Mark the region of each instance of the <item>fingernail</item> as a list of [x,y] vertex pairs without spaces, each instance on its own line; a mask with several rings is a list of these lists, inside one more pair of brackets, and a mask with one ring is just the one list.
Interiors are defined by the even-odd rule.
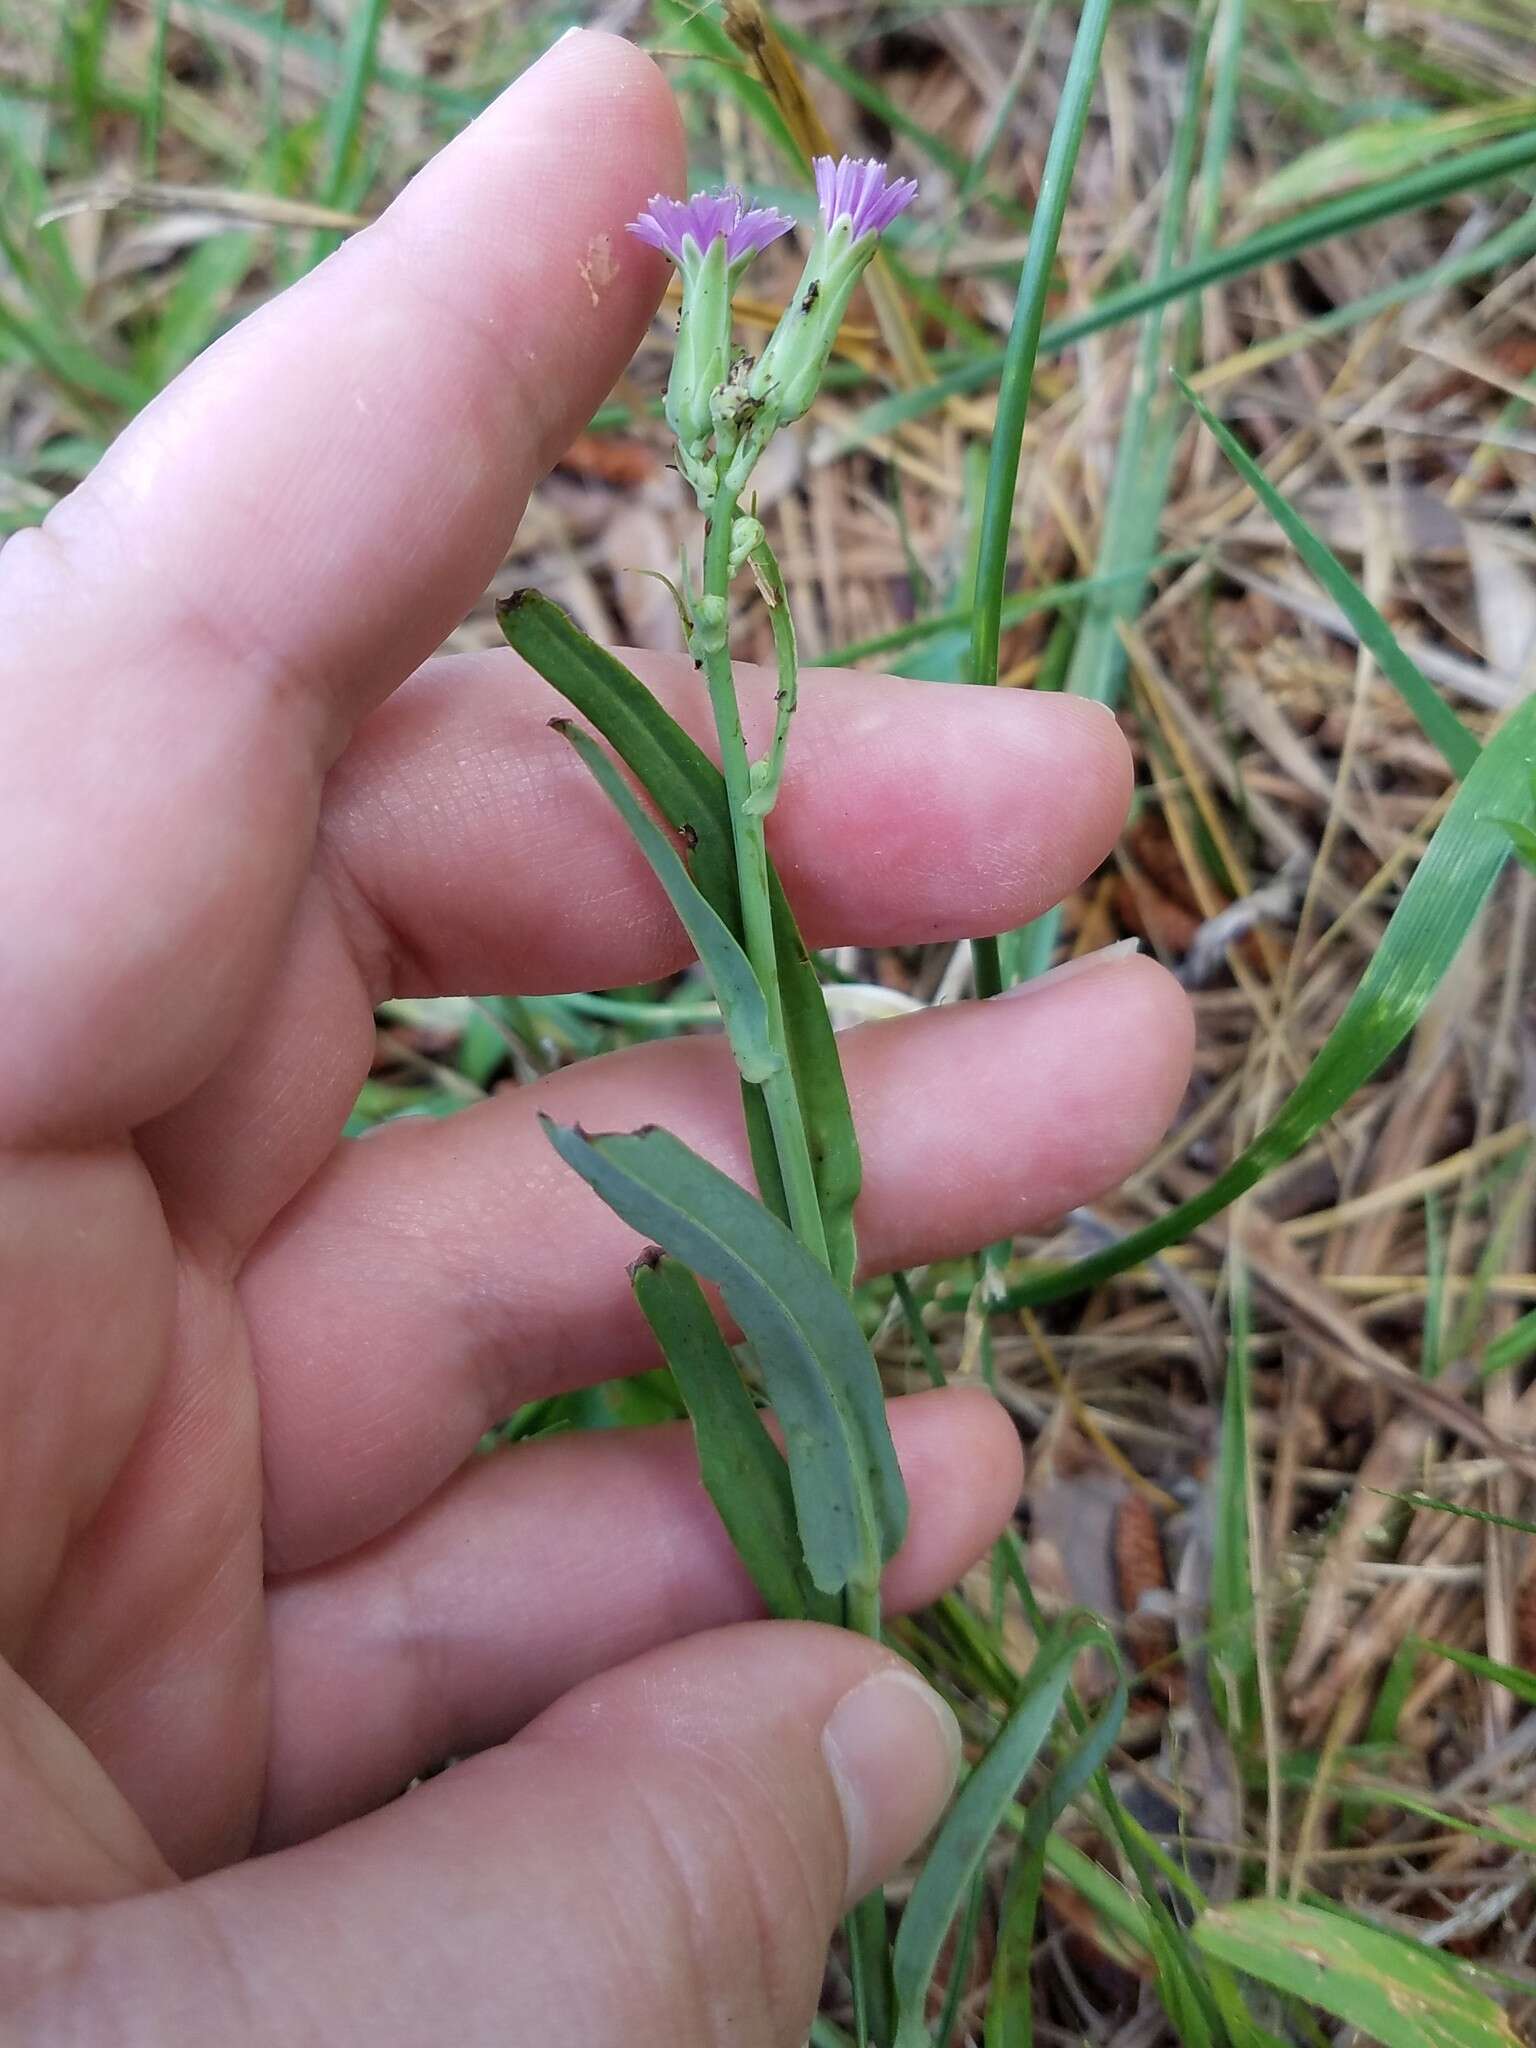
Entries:
[[821,1747],[841,1805],[848,1845],[848,1874],[844,1904],[851,1907],[911,1854],[941,1816],[957,1781],[961,1757],[961,1733],[954,1714],[938,1694],[908,1668],[887,1668],[865,1679],[839,1701],[824,1727]]
[[1083,972],[1140,952],[1140,939],[1133,936],[1085,954],[1074,957],[1050,969],[1045,973],[1010,987],[991,1000],[998,1001],[1032,995],[1048,987],[1053,987]]
[[578,23],[569,27],[559,36],[551,47],[557,47],[584,32]]

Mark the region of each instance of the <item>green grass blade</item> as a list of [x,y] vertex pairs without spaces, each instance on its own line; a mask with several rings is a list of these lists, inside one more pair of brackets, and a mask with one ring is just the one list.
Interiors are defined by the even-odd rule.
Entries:
[[949,1928],[962,1907],[999,1824],[1013,1800],[1018,1783],[1033,1764],[1057,1720],[1078,1654],[1091,1646],[1114,1650],[1108,1631],[1097,1621],[1080,1615],[1062,1623],[1044,1639],[1020,1685],[1014,1707],[981,1760],[971,1772],[939,1830],[903,1913],[893,1952],[893,1978],[899,2022],[895,2048],[929,2048],[924,2015],[927,1997]]
[[[1283,262],[1318,244],[1401,213],[1435,205],[1453,194],[1536,165],[1536,126],[1488,146],[1305,210],[1254,234],[1201,256],[1162,277],[1109,293],[1083,311],[1046,324],[1040,336],[1040,352],[1052,355],[1095,333],[1123,324],[1160,305],[1276,262]],[[992,385],[1003,369],[1002,353],[967,359],[919,390],[896,393],[869,406],[848,423],[837,445],[839,449],[862,445],[944,405],[950,398]]]
[[1536,248],[1536,209],[1526,209],[1500,229],[1468,247],[1457,246],[1431,264],[1301,322],[1245,350],[1237,361],[1250,369],[1267,364],[1358,325],[1400,305],[1436,295],[1479,276],[1524,262]]
[[1251,195],[1247,203],[1252,210],[1277,210],[1312,203],[1339,188],[1399,174],[1468,144],[1484,143],[1530,125],[1536,118],[1536,101],[1526,98],[1446,111],[1416,112],[1410,116],[1358,124],[1304,151],[1269,177]]
[[1536,1673],[1504,1664],[1485,1655],[1427,1639],[1419,1639],[1417,1647],[1456,1665],[1470,1674],[1501,1686],[1527,1706],[1536,1706]]
[[1514,820],[1500,820],[1509,835],[1514,851],[1524,864],[1536,871],[1536,829]]
[[785,1459],[769,1435],[696,1279],[679,1261],[657,1253],[638,1260],[631,1274],[636,1299],[672,1370],[694,1426],[701,1479],[738,1554],[771,1613],[782,1618],[836,1619],[833,1609],[806,1581],[790,1476]]
[[[322,203],[339,207],[356,194],[350,189],[368,89],[374,75],[380,36],[391,0],[359,0],[350,16],[342,58],[340,86],[330,107],[325,136],[325,173],[320,192]],[[317,262],[340,244],[341,235],[327,231],[314,237],[311,260]]]
[[146,352],[147,377],[157,388],[169,382],[213,340],[232,298],[251,269],[256,239],[247,232],[236,230],[210,236],[188,256],[169,295]]
[[963,179],[970,167],[970,159],[932,131],[886,94],[867,70],[845,62],[829,50],[821,40],[780,15],[774,15],[774,27],[786,47],[868,111],[891,132],[902,135],[952,179]]
[[1246,1261],[1235,1244],[1230,1265],[1229,1295],[1230,1343],[1224,1392],[1212,1546],[1210,1617],[1214,1662],[1226,1683],[1227,1728],[1234,1735],[1250,1726],[1258,1708],[1254,1690],[1254,1605],[1248,1523],[1251,1373],[1251,1294]]
[[[1123,419],[1120,423],[1095,572],[1105,580],[1081,611],[1065,683],[1067,691],[1111,705],[1119,698],[1127,659],[1121,623],[1137,617],[1143,608],[1168,492],[1179,428],[1167,383],[1163,349],[1164,305],[1158,304],[1142,318]],[[1181,255],[1195,168],[1204,83],[1214,28],[1214,6],[1207,0],[1196,15],[1149,277],[1152,282],[1169,277]],[[1055,905],[1030,925],[1000,941],[1004,980],[1029,979],[1049,967],[1059,937],[1061,909]],[[1236,70],[1237,40],[1229,33],[1223,48],[1227,71]],[[1220,165],[1211,149],[1204,168],[1207,182],[1216,179]]]
[[906,1529],[907,1501],[889,1433],[877,1371],[851,1305],[831,1276],[780,1221],[727,1176],[659,1127],[632,1134],[589,1135],[542,1118],[546,1134],[558,1152],[618,1215],[719,1288],[726,1307],[755,1350],[766,1392],[782,1426],[804,1556],[813,1581],[825,1593],[877,1586],[881,1564],[898,1548]]
[[171,0],[154,0],[151,41],[147,67],[146,100],[141,132],[140,158],[146,177],[153,179],[157,171],[163,110],[167,41]]
[[1163,1218],[1074,1266],[1028,1277],[1003,1298],[1010,1307],[1060,1299],[1108,1279],[1179,1241],[1297,1153],[1410,1033],[1454,958],[1511,853],[1508,837],[1493,819],[1532,806],[1531,778],[1536,759],[1536,698],[1525,699],[1480,753],[1427,848],[1354,995],[1301,1082],[1256,1140],[1208,1188]]
[[807,171],[801,151],[771,95],[759,81],[746,70],[734,45],[716,20],[693,0],[653,0],[653,14],[669,46],[693,51],[709,62],[711,82],[736,97],[773,142],[799,178]]
[[[997,684],[1002,608],[1006,584],[1023,435],[1057,249],[1075,168],[1095,91],[1102,52],[1114,0],[1085,0],[1048,147],[1004,358],[979,531],[973,598],[969,682],[987,687]],[[999,940],[988,937],[972,942],[976,993],[982,998],[997,994],[1006,983]]]
[[1147,1915],[1146,1938],[1156,1973],[1158,1992],[1185,2048],[1227,2048],[1228,2032],[1206,1963],[1193,1944],[1183,1920],[1175,1915],[1170,1899],[1181,1896],[1199,1909],[1205,1903],[1183,1870],[1169,1859],[1121,1803],[1106,1775],[1100,1786],[1108,1821],[1137,1885]]
[[[1004,600],[1001,617],[1006,626],[1043,612],[1073,607],[1096,592],[1134,576],[1183,565],[1195,558],[1195,550],[1179,549],[1163,553],[1150,562],[1108,575],[1097,573],[1092,577],[1067,580],[1011,594]],[[884,632],[827,649],[817,659],[825,666],[846,666],[868,657],[901,652],[956,633],[964,633],[968,641],[972,614],[969,604],[936,612]]]
[[962,2004],[966,1998],[968,1979],[984,1906],[988,1895],[987,1873],[983,1865],[974,1878],[967,1898],[957,1938],[951,1953],[943,2007],[933,2033],[933,2048],[949,2048]]
[[1385,620],[1329,548],[1274,487],[1228,426],[1180,379],[1184,393],[1233,466],[1281,528],[1315,578],[1346,617],[1359,639],[1457,776],[1465,776],[1480,752],[1479,742],[1400,647]]
[[1194,1937],[1203,1952],[1357,2027],[1384,2048],[1518,2048],[1518,2039],[1505,2015],[1448,1957],[1344,1914],[1274,1899],[1254,1899],[1206,1911],[1195,1924]]
[[981,523],[974,599],[970,681],[981,684],[996,683],[1001,609],[1006,578],[1023,431],[1066,204],[1097,81],[1100,60],[1114,0],[1085,0],[1048,148],[1003,366]]
[[688,872],[677,849],[638,802],[612,761],[585,732],[562,719],[551,723],[572,746],[624,822],[667,895],[715,989],[725,1031],[743,1080],[759,1085],[779,1070],[783,1062],[773,1046],[767,1003],[745,951]]
[[1081,1731],[1028,1806],[1025,1825],[1010,1871],[1005,1893],[984,2036],[985,2048],[1033,2048],[1031,1981],[1037,1911],[1045,1873],[1045,1843],[1057,1820],[1106,1762],[1123,1721],[1130,1693],[1123,1672],[1101,1714]]
[[1536,1353],[1536,1310],[1531,1310],[1500,1337],[1488,1345],[1482,1363],[1481,1372],[1484,1377],[1520,1364]]
[[1404,1492],[1382,1489],[1383,1497],[1396,1500],[1412,1507],[1468,1519],[1530,1535],[1536,1535],[1536,1522],[1508,1516],[1455,1503],[1420,1492]]

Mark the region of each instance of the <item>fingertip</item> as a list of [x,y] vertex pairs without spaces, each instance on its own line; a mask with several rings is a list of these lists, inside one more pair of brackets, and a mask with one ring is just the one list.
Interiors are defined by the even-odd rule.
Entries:
[[1116,1181],[1134,1169],[1163,1136],[1176,1111],[1188,1081],[1194,1045],[1194,1017],[1188,995],[1176,978],[1151,956],[1134,951],[1097,964],[1084,960],[1079,971],[1060,981],[1043,975],[1037,985],[1023,984],[982,1007],[995,1016],[1014,1020],[1000,1027],[1011,1033],[1026,1020],[1035,1053],[1048,1049],[1070,1062],[1076,1089],[1099,1114],[1084,1118],[1083,1130],[1095,1129],[1112,1163],[1108,1178]]
[[[790,893],[813,944],[842,933],[850,876],[866,900],[860,937],[869,943],[948,939],[962,932],[1009,929],[1028,922],[1080,884],[1107,857],[1124,822],[1134,780],[1129,748],[1114,719],[1097,705],[1056,693],[972,688],[909,679],[810,671],[803,678],[796,742],[770,836]],[[844,820],[839,863],[830,871],[824,854],[828,816]],[[763,720],[772,707],[755,702],[749,715]]]
[[[865,1184],[859,1207],[860,1240],[871,1272],[910,1260],[917,1245],[927,1259],[953,1256],[1019,1230],[1039,1228],[1117,1184],[1142,1165],[1166,1132],[1187,1085],[1194,1034],[1188,1000],[1177,982],[1151,959],[1134,956],[1086,969],[1059,983],[1047,979],[990,1001],[937,1007],[848,1035],[845,1063],[865,1161]],[[963,1087],[934,1087],[934,1073],[964,1075]]]
[[1144,1150],[1158,1144],[1175,1116],[1189,1081],[1195,1047],[1196,1023],[1189,993],[1169,970],[1148,954],[1134,953],[1103,970],[1118,977],[1106,994],[1112,999],[1126,1032],[1139,1034],[1149,1051],[1147,1082],[1138,1106],[1144,1127]]
[[959,1579],[989,1547],[1010,1520],[1023,1484],[1023,1455],[1017,1431],[1003,1406],[981,1386],[954,1385],[907,1396],[890,1403],[889,1414],[893,1437],[914,1508],[908,1536],[887,1570],[884,1592],[889,1606],[902,1612],[923,1605]]
[[[577,26],[567,30],[517,83],[535,79],[542,85],[557,82],[563,90],[573,83],[609,104],[620,104],[650,145],[657,182],[652,189],[678,193],[686,173],[686,138],[675,98],[656,60],[628,39],[607,30]],[[657,252],[646,250],[662,268],[665,262]]]

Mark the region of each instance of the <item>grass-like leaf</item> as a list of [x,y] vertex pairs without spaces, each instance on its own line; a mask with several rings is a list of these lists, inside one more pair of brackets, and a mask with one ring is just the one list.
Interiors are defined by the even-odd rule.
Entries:
[[1422,1638],[1416,1647],[1454,1664],[1472,1675],[1501,1686],[1527,1706],[1536,1706],[1536,1673],[1505,1664],[1480,1653]]
[[[538,592],[525,589],[497,607],[498,620],[509,643],[601,733],[643,786],[672,829],[695,838],[688,866],[702,893],[739,940],[741,914],[726,793],[720,771],[624,665],[580,631],[562,610]],[[804,1117],[832,1270],[844,1287],[851,1285],[856,1259],[852,1214],[861,1179],[860,1157],[840,1061],[816,973],[776,875],[769,872],[781,1001],[788,1054]],[[788,1215],[762,1093],[746,1085],[744,1104],[754,1172],[765,1202],[781,1219]]]
[[1485,1377],[1522,1363],[1529,1357],[1536,1354],[1536,1310],[1532,1310],[1522,1317],[1498,1338],[1489,1344],[1483,1357],[1481,1373]]
[[1064,1621],[1043,1640],[1022,1681],[1013,1708],[982,1759],[971,1772],[937,1834],[904,1911],[894,1947],[892,1968],[899,2023],[895,2048],[927,2048],[926,1999],[949,1928],[965,1902],[976,1873],[1025,1773],[1030,1769],[1056,1723],[1078,1655],[1094,1646],[1114,1654],[1113,1640],[1101,1622],[1079,1614]]
[[996,683],[1001,613],[1023,432],[1057,249],[1074,171],[1093,99],[1102,51],[1114,0],[1085,0],[1047,151],[1002,370],[981,521],[974,597],[970,681],[981,684]]
[[1213,1660],[1225,1681],[1228,1732],[1246,1731],[1256,1713],[1254,1604],[1248,1522],[1249,1426],[1251,1391],[1251,1292],[1246,1261],[1234,1245],[1229,1272],[1230,1343],[1222,1408],[1221,1438],[1215,1491],[1210,1608]]
[[802,1554],[789,1469],[781,1452],[770,1437],[695,1276],[674,1258],[651,1253],[636,1263],[631,1276],[636,1299],[674,1374],[694,1426],[701,1479],[735,1548],[772,1614],[782,1618],[838,1619],[833,1604],[810,1585],[799,1564]]
[[[1150,310],[1219,282],[1288,259],[1320,243],[1398,214],[1433,205],[1454,193],[1529,168],[1536,160],[1535,124],[1513,136],[1303,210],[1252,235],[1210,251],[1165,275],[1107,294],[1084,310],[1046,324],[1040,336],[1041,353],[1056,354],[1089,335],[1111,329]],[[893,393],[857,414],[837,439],[838,452],[890,432],[939,408],[952,397],[990,386],[1002,372],[1003,355],[996,353],[976,356],[946,371],[920,390]]]
[[813,1583],[825,1593],[877,1587],[882,1563],[894,1554],[905,1533],[908,1503],[888,1429],[878,1374],[851,1305],[828,1272],[760,1202],[676,1138],[655,1126],[633,1134],[588,1134],[543,1118],[544,1129],[558,1152],[624,1220],[714,1284],[756,1354],[767,1394],[783,1429],[801,1543]]
[[744,1081],[761,1084],[783,1064],[772,1044],[766,999],[741,944],[689,874],[676,847],[641,806],[609,756],[581,729],[562,719],[552,721],[553,727],[570,743],[623,820],[671,902],[713,984],[720,1005],[723,1026]]
[[1402,649],[1378,610],[1324,542],[1270,482],[1242,444],[1182,378],[1180,387],[1227,457],[1281,528],[1315,578],[1343,613],[1361,641],[1457,776],[1465,776],[1480,753],[1479,742]]
[[1205,1190],[1158,1221],[1070,1267],[1030,1276],[1005,1294],[1007,1306],[1035,1305],[1093,1287],[1181,1240],[1298,1152],[1376,1070],[1413,1029],[1454,958],[1512,852],[1508,833],[1495,820],[1529,805],[1532,769],[1536,761],[1536,697],[1521,703],[1481,751],[1423,857],[1355,994],[1301,1082],[1256,1140]]
[[1344,1914],[1275,1899],[1254,1899],[1205,1912],[1195,1924],[1195,1939],[1204,1953],[1344,2020],[1387,2048],[1518,2048],[1518,2038],[1500,2008],[1447,1957]]
[[[1090,110],[1114,0],[1085,0],[1048,146],[1004,359],[979,529],[973,597],[969,681],[980,686],[997,684],[1001,621],[1023,435],[1045,313],[1068,196]],[[972,944],[976,993],[983,997],[999,993],[1005,983],[1001,949],[996,937],[981,937]]]
[[1536,1522],[1502,1515],[1437,1498],[1422,1492],[1405,1492],[1378,1489],[1385,1498],[1396,1500],[1413,1508],[1442,1513],[1516,1531],[1528,1535],[1536,1535]]
[[1301,153],[1263,181],[1246,202],[1251,211],[1276,210],[1313,202],[1337,189],[1410,171],[1455,149],[1488,141],[1529,126],[1536,117],[1536,100],[1517,98],[1444,111],[1416,112],[1392,119],[1358,123]]
[[1025,1824],[1010,1870],[1003,1905],[985,2031],[985,2048],[1033,2048],[1031,1983],[1036,1919],[1045,1872],[1045,1844],[1056,1821],[1105,1763],[1121,1726],[1128,1702],[1128,1684],[1122,1672],[1109,1700],[1097,1718],[1084,1728],[1029,1804]]

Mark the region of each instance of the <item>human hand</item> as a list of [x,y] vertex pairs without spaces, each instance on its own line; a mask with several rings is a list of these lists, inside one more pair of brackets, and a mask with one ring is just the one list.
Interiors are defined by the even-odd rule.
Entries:
[[[0,1786],[0,2010],[20,2043],[614,2044],[799,2041],[836,1913],[913,1848],[949,1790],[945,1726],[891,1655],[844,1632],[764,1622],[697,1480],[686,1430],[567,1435],[470,1463],[479,1435],[522,1401],[648,1363],[624,1273],[634,1242],[543,1143],[536,1108],[614,1128],[653,1119],[745,1173],[734,1072],[721,1041],[668,1041],[581,1066],[452,1119],[337,1143],[372,1050],[371,1009],[385,994],[623,985],[679,965],[682,937],[621,825],[546,721],[556,700],[506,652],[421,663],[486,586],[532,485],[623,369],[661,290],[662,262],[620,231],[651,191],[680,185],[683,147],[666,89],[646,59],[603,35],[567,39],[422,174],[379,224],[209,353],[127,432],[86,485],[0,560],[9,739],[0,768],[0,987],[7,1041],[0,1081]],[[1012,926],[1036,914],[1103,858],[1123,816],[1130,771],[1112,721],[1064,698],[809,676],[772,842],[810,940],[899,943]],[[1127,960],[1002,1003],[961,1006],[849,1034],[844,1054],[867,1167],[860,1233],[871,1269],[946,1255],[1044,1221],[1122,1177],[1160,1135],[1187,1071],[1184,999],[1154,965]],[[954,1391],[899,1402],[892,1417],[915,1512],[887,1599],[912,1606],[949,1584],[1003,1524],[1019,1484],[1013,1429],[984,1396]],[[636,662],[702,741],[709,721],[687,662]],[[485,1752],[397,1801],[414,1774],[471,1750]]]

